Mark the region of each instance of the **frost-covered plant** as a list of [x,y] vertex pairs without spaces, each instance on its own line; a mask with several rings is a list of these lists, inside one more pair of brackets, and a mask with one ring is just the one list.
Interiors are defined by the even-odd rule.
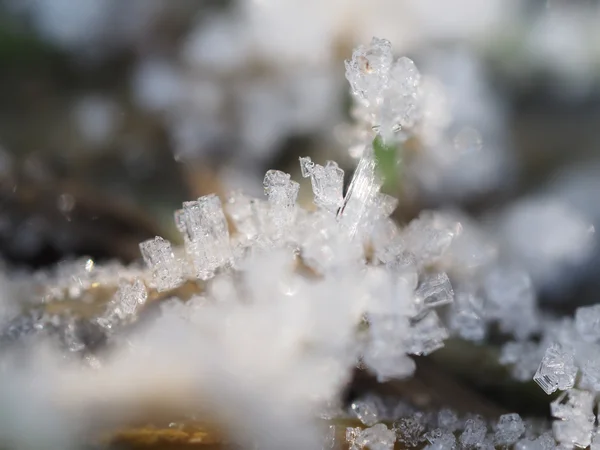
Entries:
[[[19,277],[11,282],[30,296],[21,313],[4,322],[0,336],[7,349],[2,353],[0,403],[14,406],[16,413],[0,415],[0,440],[14,448],[64,448],[82,444],[96,432],[145,417],[147,404],[160,404],[163,410],[219,424],[234,441],[264,449],[318,449],[324,444],[319,419],[344,415],[341,395],[357,366],[369,370],[380,382],[413,376],[415,369],[414,355],[427,355],[439,349],[450,335],[481,342],[491,322],[516,341],[504,349],[503,362],[520,366],[529,337],[546,333],[558,341],[545,355],[536,379],[549,391],[575,387],[576,360],[584,374],[582,385],[593,391],[598,383],[595,344],[599,319],[596,310],[583,311],[574,322],[555,323],[539,314],[532,279],[484,228],[457,212],[425,212],[402,228],[390,218],[398,201],[380,192],[384,179],[373,146],[367,143],[346,193],[343,188],[343,171],[331,160],[324,165],[300,157],[302,175],[311,179],[315,208],[308,211],[296,204],[300,185],[284,172],[270,169],[264,177],[265,200],[233,192],[224,203],[213,194],[183,204],[174,217],[185,244],[178,248],[159,236],[139,244],[144,266],[96,265],[90,260],[57,267],[54,273]],[[528,432],[517,414],[502,415],[492,429],[477,415],[461,421],[445,409],[435,418],[383,404],[377,397],[354,400],[348,412],[364,425],[345,429],[345,440],[352,449],[392,449],[396,440],[413,447],[427,440],[429,450],[453,449],[458,443],[465,448],[519,445],[551,450],[555,445],[551,438]],[[418,70],[406,57],[394,62],[389,42],[375,39],[369,48],[359,47],[347,65],[347,74],[359,105],[388,142],[397,131],[413,125],[420,98]],[[554,403],[555,436],[562,444],[589,445],[593,426],[590,392],[571,390],[568,398]],[[89,293],[118,287],[109,298],[89,304]],[[325,430],[326,445],[334,445],[340,434],[333,427]],[[45,426],[30,434],[26,427],[39,416]]]

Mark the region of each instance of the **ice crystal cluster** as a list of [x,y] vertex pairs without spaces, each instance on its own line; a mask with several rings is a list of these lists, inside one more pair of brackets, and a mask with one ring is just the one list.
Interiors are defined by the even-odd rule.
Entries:
[[[60,265],[53,272],[17,277],[11,282],[29,297],[23,312],[3,311],[0,403],[20,405],[13,416],[0,416],[0,439],[17,448],[68,448],[96,431],[141,418],[147,405],[157,401],[176,411],[219,423],[238,443],[267,450],[337,448],[392,450],[395,444],[432,450],[514,448],[520,450],[552,450],[558,447],[587,447],[595,433],[594,396],[600,389],[600,311],[596,305],[579,309],[574,319],[558,320],[539,314],[534,279],[503,247],[502,239],[457,211],[426,211],[403,227],[390,218],[399,201],[381,192],[383,178],[372,144],[364,150],[346,190],[343,171],[336,163],[300,158],[301,175],[311,183],[315,208],[302,208],[297,202],[300,186],[288,173],[270,169],[263,178],[264,197],[256,198],[234,191],[223,200],[212,194],[184,203],[173,217],[183,245],[176,246],[159,236],[139,244],[144,265],[95,264],[91,259]],[[475,414],[459,416],[448,408],[432,414],[400,402],[368,394],[345,405],[341,396],[357,369],[367,370],[380,382],[411,377],[416,371],[415,356],[428,355],[442,348],[449,336],[481,343],[492,328],[511,340],[503,348],[500,362],[510,366],[516,379],[534,378],[546,392],[566,391],[552,403],[553,438],[512,412],[491,422]],[[389,41],[374,38],[370,46],[357,48],[345,68],[356,101],[381,134],[390,136],[412,125],[419,112],[419,72],[409,58],[393,59]],[[52,416],[48,426],[33,434],[23,431],[28,417]],[[340,431],[338,422],[323,430],[318,421],[335,418],[354,419],[361,423]],[[570,247],[556,244],[554,257],[570,256]],[[577,226],[573,235],[586,237],[587,227]],[[95,302],[89,296],[104,293],[104,301]]]
[[351,60],[346,61],[346,76],[351,86],[353,94],[362,108],[358,114],[362,117],[381,133],[385,140],[390,140],[395,132],[414,126],[421,112],[418,102],[420,95],[419,91],[421,76],[413,61],[405,56],[394,60],[390,41],[383,39],[374,38],[368,47],[358,47],[354,52]]

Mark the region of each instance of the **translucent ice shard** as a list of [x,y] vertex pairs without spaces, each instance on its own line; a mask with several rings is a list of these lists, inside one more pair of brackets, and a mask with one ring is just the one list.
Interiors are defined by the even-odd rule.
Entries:
[[381,450],[393,450],[396,439],[395,433],[384,424],[378,424],[360,431],[354,442],[355,446],[360,449]]
[[140,279],[136,279],[132,282],[124,281],[121,282],[117,291],[112,299],[108,304],[106,310],[97,320],[98,325],[108,330],[112,329],[123,321],[129,320],[135,316],[141,306],[145,304],[148,294],[144,284]]
[[400,231],[394,220],[390,218],[386,218],[376,223],[371,236],[371,242],[375,258],[383,263],[390,263],[400,257],[404,249],[404,243],[400,233]]
[[368,426],[372,426],[378,422],[379,420],[378,414],[376,406],[371,402],[364,400],[355,400],[351,405],[351,410],[362,423]]
[[507,414],[500,416],[494,437],[494,443],[501,446],[506,446],[514,444],[521,436],[525,431],[525,426],[522,419],[518,414],[513,413],[511,414]]
[[575,364],[573,352],[563,349],[561,345],[557,343],[553,343],[550,347],[547,348],[544,356],[533,378],[536,383],[548,394],[554,393],[557,389],[564,390],[572,388],[574,386],[577,373],[577,368]]
[[451,303],[454,298],[454,293],[448,276],[444,272],[435,274],[425,275],[421,281],[415,293],[415,300],[417,303],[417,310],[422,311]]
[[434,263],[439,260],[450,246],[456,236],[460,235],[462,228],[462,224],[452,218],[440,213],[432,211],[425,211],[420,214],[418,218],[410,222],[404,231],[404,239],[407,250],[416,255],[419,265],[428,265]]
[[131,283],[125,282],[121,284],[115,296],[115,303],[120,312],[124,316],[129,316],[134,314],[138,309],[141,306],[146,302],[148,294],[146,289],[142,281],[137,279]]
[[575,317],[575,326],[581,338],[587,342],[595,342],[600,340],[600,304],[586,307],[580,307],[576,310]]
[[140,250],[145,263],[151,271],[153,283],[158,291],[163,291],[175,288],[183,282],[182,271],[180,263],[174,256],[170,243],[161,237],[154,238],[140,243]]
[[314,164],[309,157],[300,157],[301,170],[303,177],[310,177],[314,196],[314,203],[318,206],[335,214],[343,202],[343,180],[344,172],[334,161],[328,161],[325,167],[318,164]]
[[361,233],[370,221],[369,214],[381,186],[381,181],[377,171],[373,148],[369,146],[363,154],[355,172],[344,200],[343,205],[340,209],[337,216],[340,224],[349,236],[353,237]]
[[294,219],[295,215],[295,205],[299,190],[299,184],[291,179],[289,174],[276,170],[269,170],[266,174],[263,182],[265,193],[268,199],[268,203],[270,208],[269,213],[273,225],[277,233],[281,234],[290,226]]
[[409,353],[417,355],[427,355],[444,346],[444,342],[449,336],[448,332],[441,322],[435,311],[430,311],[422,318],[412,326],[410,337],[410,342],[408,348]]
[[183,234],[186,252],[195,269],[195,274],[198,278],[207,279],[211,277],[216,269],[228,263],[231,258],[231,250],[227,222],[219,198],[214,194],[201,197],[196,201],[184,202],[183,208],[175,213],[175,220],[179,231]]

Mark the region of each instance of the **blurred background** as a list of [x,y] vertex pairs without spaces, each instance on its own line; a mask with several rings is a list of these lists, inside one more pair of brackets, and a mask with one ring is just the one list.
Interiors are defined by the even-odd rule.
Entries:
[[[531,273],[546,305],[563,311],[596,299],[600,256],[589,236],[600,220],[600,2],[588,0],[0,0],[0,255],[11,267],[41,268],[64,259],[82,256],[129,261],[139,258],[138,242],[158,234],[177,240],[171,214],[182,202],[214,191],[222,195],[235,188],[261,196],[264,171],[277,167],[300,180],[298,156],[311,156],[317,164],[336,159],[350,177],[359,155],[362,129],[352,124],[351,101],[343,63],[357,44],[367,44],[374,35],[391,40],[395,53],[413,58],[428,83],[427,127],[420,129],[406,151],[396,219],[404,224],[426,208],[451,208],[465,212],[507,249],[512,259]],[[302,186],[300,202],[311,204],[310,188]]]

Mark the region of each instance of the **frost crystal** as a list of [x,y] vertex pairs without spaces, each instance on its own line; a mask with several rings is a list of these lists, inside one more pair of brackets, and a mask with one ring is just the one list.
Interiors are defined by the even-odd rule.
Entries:
[[574,386],[577,373],[577,368],[575,365],[574,356],[572,352],[564,350],[560,344],[554,343],[547,348],[544,356],[533,378],[536,383],[548,394],[554,393],[557,389],[564,390],[572,388]]
[[400,58],[394,61],[390,42],[383,39],[374,38],[368,47],[360,46],[354,50],[351,60],[346,61],[346,77],[350,84],[352,92],[364,110],[359,113],[377,129],[386,141],[392,139],[395,133],[403,129],[412,127],[421,114],[421,106],[419,100],[420,93],[419,89],[421,76],[413,61],[405,57]]
[[576,310],[575,317],[575,326],[582,339],[588,342],[596,342],[600,340],[600,304],[587,307],[581,307]]
[[184,237],[186,253],[194,267],[195,276],[201,279],[207,279],[211,277],[216,269],[230,261],[231,255],[228,226],[219,198],[215,195],[208,195],[191,202],[184,202],[183,209],[176,212],[175,217],[176,225]]
[[556,440],[562,444],[584,448],[590,445],[595,418],[593,414],[593,406],[594,396],[589,392],[574,389],[572,389],[564,393],[551,404],[551,414],[558,419],[553,422],[553,429]]
[[427,434],[427,440],[431,443],[424,449],[431,450],[452,450],[456,448],[456,438],[452,432],[445,430],[437,429]]
[[454,293],[448,277],[445,273],[439,273],[437,274],[425,276],[421,282],[415,293],[417,304],[420,311],[438,307],[452,302],[454,297]]
[[484,421],[481,417],[477,416],[475,418],[469,419],[465,422],[464,430],[459,439],[461,444],[465,447],[472,447],[477,445],[483,441],[487,432],[487,428]]
[[511,414],[507,414],[500,416],[494,437],[494,441],[497,445],[506,446],[514,444],[525,431],[525,426],[521,418],[518,414],[513,413]]
[[302,176],[306,178],[310,176],[314,198],[314,203],[325,210],[334,213],[342,206],[343,200],[343,182],[344,172],[334,161],[328,161],[325,167],[318,164],[314,164],[309,157],[300,157]]
[[355,448],[359,449],[380,450],[393,450],[396,439],[395,433],[391,430],[389,430],[385,424],[377,424],[361,431],[356,438],[354,444]]
[[378,192],[381,185],[381,181],[376,171],[376,162],[372,147],[368,147],[361,158],[358,165],[344,200],[342,208],[338,211],[338,219],[341,226],[352,237],[365,232],[365,227],[369,225],[370,214],[375,203]]
[[148,294],[145,286],[140,279],[136,279],[131,283],[126,281],[122,281],[112,300],[108,304],[105,313],[97,319],[97,323],[106,329],[111,329],[119,324],[119,322],[133,318],[141,306],[145,304]]
[[440,213],[431,211],[426,211],[421,213],[417,219],[412,221],[405,229],[403,235],[406,246],[406,250],[412,253],[416,257],[419,266],[424,266],[435,263],[441,259],[461,230],[462,226],[460,223]]
[[393,60],[390,41],[383,39],[379,39],[374,37],[368,47],[360,46],[355,49],[352,55],[352,59],[345,62],[346,70],[346,76],[352,89],[353,94],[368,106],[380,104],[383,100],[383,94],[389,79],[389,72],[392,66]]
[[397,441],[404,444],[407,447],[417,447],[424,439],[425,426],[424,421],[424,417],[422,413],[417,413],[410,417],[403,418],[394,423],[394,430],[396,433]]
[[291,179],[289,174],[276,170],[269,170],[265,176],[263,185],[270,209],[269,216],[276,231],[280,235],[290,226],[294,219],[295,213],[295,205],[299,190],[299,184]]
[[439,317],[435,311],[430,311],[421,319],[412,326],[411,335],[411,342],[408,348],[409,353],[417,355],[427,355],[444,346],[444,342],[449,336],[447,331],[440,321]]
[[179,286],[183,281],[180,263],[175,257],[169,242],[160,237],[154,238],[140,243],[140,250],[145,263],[151,271],[154,285],[158,291],[165,291]]
[[379,421],[376,406],[370,402],[363,400],[357,400],[352,403],[351,409],[358,419],[364,424],[368,426],[373,426]]
[[145,303],[147,298],[147,292],[145,287],[141,280],[137,279],[132,283],[122,283],[115,296],[115,300],[116,306],[122,316],[121,318],[132,315],[137,311],[137,309]]

